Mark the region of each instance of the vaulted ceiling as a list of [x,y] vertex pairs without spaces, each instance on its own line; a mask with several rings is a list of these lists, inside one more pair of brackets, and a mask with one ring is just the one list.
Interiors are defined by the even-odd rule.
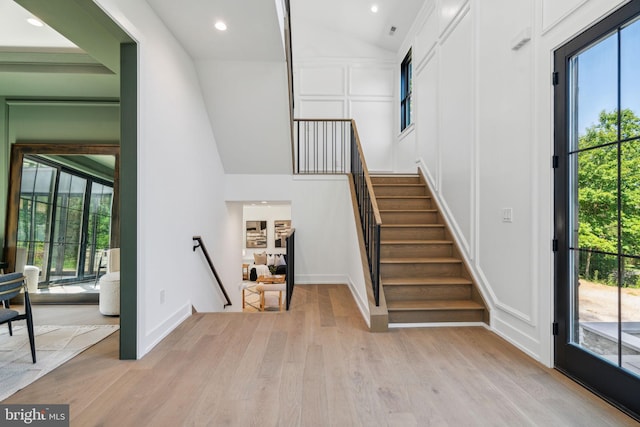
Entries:
[[[85,4],[85,10],[95,6],[91,1],[65,0],[52,1],[34,0],[0,0],[0,96],[69,96],[118,97],[118,85],[117,66],[106,42],[113,41],[112,37],[103,40],[104,34],[98,32],[86,13],[81,17],[77,6]],[[233,60],[278,61],[283,59],[280,31],[273,0],[147,0],[150,5],[195,60]],[[396,52],[425,0],[291,0],[291,7],[296,18],[360,40],[390,51]],[[222,34],[212,29],[215,19],[225,19],[230,30]],[[37,14],[47,25],[36,27],[28,23],[27,19]],[[373,13],[369,8],[375,3],[379,12]],[[392,26],[398,28],[393,36],[388,35]],[[54,9],[65,13],[53,13]],[[66,22],[59,17],[67,16]],[[293,28],[295,38],[296,21]]]
[[[284,0],[146,0],[151,7],[193,59],[225,169],[229,173],[286,173],[283,169],[287,156],[279,156],[281,162],[260,162],[250,166],[239,153],[253,153],[260,157],[260,151],[274,146],[288,150],[288,101],[286,85],[286,71],[282,23]],[[129,37],[105,16],[92,0],[0,0],[0,96],[10,97],[119,99],[119,44]],[[318,26],[341,37],[353,38],[394,54],[398,49],[425,0],[291,0],[293,35],[295,40],[296,24]],[[214,24],[219,18],[226,22],[229,30],[221,32],[214,29]],[[36,28],[26,21],[34,15],[47,24]],[[243,121],[246,116],[256,118],[252,126],[246,126]],[[370,10],[374,2],[378,8],[376,14]],[[389,35],[391,26],[396,28],[394,35]],[[254,74],[247,73],[246,69],[255,69]]]

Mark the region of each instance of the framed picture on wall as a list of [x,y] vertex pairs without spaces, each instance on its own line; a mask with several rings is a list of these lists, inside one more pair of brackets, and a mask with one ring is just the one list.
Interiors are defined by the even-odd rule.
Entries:
[[267,248],[267,221],[262,221],[258,220],[256,221],[246,221],[246,248]]
[[286,238],[291,228],[291,220],[274,220],[274,238],[275,240],[274,247],[279,248],[286,248]]

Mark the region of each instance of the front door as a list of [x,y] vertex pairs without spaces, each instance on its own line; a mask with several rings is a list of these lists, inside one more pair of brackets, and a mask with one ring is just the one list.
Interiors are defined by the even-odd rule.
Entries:
[[556,279],[556,318],[555,361],[556,367],[629,411],[640,414],[640,19],[640,1],[630,3],[555,51],[555,150],[557,170],[555,175]]

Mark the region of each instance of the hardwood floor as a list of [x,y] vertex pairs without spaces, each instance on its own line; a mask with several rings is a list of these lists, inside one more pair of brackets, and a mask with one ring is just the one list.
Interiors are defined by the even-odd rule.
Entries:
[[630,426],[638,423],[554,370],[545,368],[485,328],[394,329],[387,333],[369,333],[347,287],[334,285],[296,286],[290,312],[257,314],[253,313],[194,314],[140,361],[117,361],[117,333],[111,336],[2,403],[69,403],[72,426],[250,426],[255,425],[276,426],[442,426]]
[[[114,324],[119,324],[119,317],[115,316],[104,316],[99,311],[99,306],[95,304],[32,304],[33,319],[35,325],[91,325]],[[13,305],[10,307],[20,312],[24,312],[23,306],[19,305]]]

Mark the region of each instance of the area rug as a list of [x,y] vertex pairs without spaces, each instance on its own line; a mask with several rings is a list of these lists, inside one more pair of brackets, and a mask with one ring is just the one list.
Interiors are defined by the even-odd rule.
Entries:
[[119,329],[119,325],[96,325],[66,326],[46,325],[34,327],[37,363],[33,364],[26,327],[22,325],[13,325],[13,336],[8,335],[8,328],[6,324],[0,326],[0,402],[21,389],[108,336]]

